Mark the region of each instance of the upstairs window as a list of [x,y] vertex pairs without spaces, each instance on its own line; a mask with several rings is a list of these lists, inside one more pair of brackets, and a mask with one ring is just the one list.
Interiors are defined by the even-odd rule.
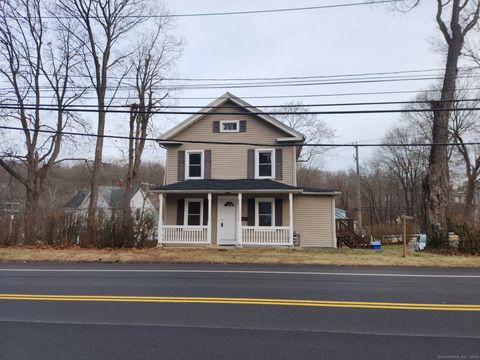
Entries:
[[239,132],[239,121],[237,120],[222,120],[224,121],[220,121],[220,132]]
[[186,151],[186,179],[202,179],[204,175],[204,170],[203,151]]
[[256,151],[256,163],[255,168],[256,174],[256,178],[274,178],[274,163],[275,165],[274,156],[274,150],[270,149],[260,149]]

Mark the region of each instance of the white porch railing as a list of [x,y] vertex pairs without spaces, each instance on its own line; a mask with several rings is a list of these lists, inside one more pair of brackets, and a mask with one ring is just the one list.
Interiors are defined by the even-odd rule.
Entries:
[[159,244],[196,244],[200,245],[209,244],[207,233],[208,226],[193,226],[171,225],[163,225],[161,233],[162,233],[162,238]]
[[266,227],[246,226],[242,226],[242,236],[241,245],[276,246],[293,246],[293,238],[292,241],[289,237],[289,227]]

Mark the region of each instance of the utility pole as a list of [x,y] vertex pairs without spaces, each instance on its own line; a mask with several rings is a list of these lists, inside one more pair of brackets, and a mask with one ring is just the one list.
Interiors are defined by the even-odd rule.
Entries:
[[[10,213],[10,218],[9,227],[8,238],[9,236],[9,239],[12,234],[13,228],[13,224],[15,217],[15,213],[19,213],[18,205],[19,207],[20,203],[18,202],[5,202],[4,205],[5,203],[4,211]],[[7,207],[10,207],[8,210]]]
[[362,209],[361,188],[360,168],[359,165],[359,149],[358,144],[355,144],[355,157],[354,157],[356,164],[356,176],[357,198],[357,220],[358,228],[361,234],[362,234],[363,227],[362,218]]
[[406,257],[407,255],[407,220],[411,220],[415,219],[411,216],[403,215],[403,257]]

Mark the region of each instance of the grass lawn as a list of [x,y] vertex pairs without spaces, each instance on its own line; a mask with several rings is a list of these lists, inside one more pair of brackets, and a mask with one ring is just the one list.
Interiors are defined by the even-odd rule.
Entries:
[[72,262],[128,262],[139,263],[143,262],[160,263],[216,263],[239,264],[243,263],[260,264],[322,265],[357,266],[407,266],[430,267],[457,267],[480,268],[480,256],[437,254],[427,252],[415,253],[409,252],[406,258],[401,257],[403,247],[396,245],[383,246],[382,250],[339,249],[309,249],[305,250],[289,249],[241,248],[175,248],[171,247],[142,249],[86,249],[74,247],[64,249],[47,247],[0,247],[0,261],[13,261],[20,262],[27,261]]

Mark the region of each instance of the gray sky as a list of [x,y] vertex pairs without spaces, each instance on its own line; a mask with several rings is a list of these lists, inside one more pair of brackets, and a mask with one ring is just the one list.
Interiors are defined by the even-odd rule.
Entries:
[[[214,17],[182,18],[177,19],[176,33],[185,39],[185,49],[177,67],[177,75],[181,77],[265,77],[327,75],[422,69],[443,68],[442,57],[433,51],[429,40],[440,35],[436,27],[434,1],[422,1],[422,6],[407,14],[393,13],[385,6],[364,6],[296,12]],[[410,90],[419,90],[429,85],[428,80],[385,83],[311,86],[292,87],[209,90],[185,90],[176,95],[187,97],[216,97],[228,90],[238,96],[291,95],[295,101],[295,95]],[[334,142],[349,142],[381,139],[388,128],[398,121],[399,115],[336,115],[322,116],[337,132]],[[172,13],[220,12],[291,7],[314,6],[350,2],[338,1],[274,0],[230,2],[216,0],[200,1],[190,0],[175,0],[166,4]],[[397,94],[389,95],[349,96],[309,98],[303,99],[304,103],[405,100],[412,98],[415,94]],[[325,169],[340,169],[352,165],[352,150],[341,149],[327,153],[325,160]],[[254,105],[273,105],[286,101],[271,99],[245,99]],[[181,100],[179,104],[207,105],[208,100]],[[370,150],[362,150],[366,158]]]
[[[184,40],[184,52],[171,76],[185,78],[240,78],[330,75],[434,69],[443,68],[442,56],[433,50],[430,40],[441,38],[435,20],[435,1],[424,0],[419,7],[407,14],[393,12],[385,5],[369,5],[305,11],[244,15],[177,18],[174,34]],[[369,95],[365,96],[330,96],[302,99],[297,95],[392,91],[417,91],[428,87],[432,80],[383,83],[251,88],[235,88],[183,90],[175,93],[175,97],[198,97],[215,98],[228,91],[240,97],[289,95],[290,99],[244,99],[254,105],[277,105],[290,100],[303,100],[304,104],[369,101],[399,101],[412,99],[416,94]],[[175,0],[165,4],[172,14],[219,12],[304,7],[347,3],[359,0],[274,0],[253,1],[187,0]],[[335,130],[337,135],[331,142],[339,143],[366,142],[379,142],[387,129],[400,120],[399,114],[364,114],[360,115],[325,115],[321,117]],[[325,154],[323,168],[331,170],[345,169],[353,165],[353,148],[341,148]],[[125,158],[126,141],[105,139],[105,160],[110,161]],[[128,120],[126,115],[108,114],[107,133],[126,135],[126,127],[119,126],[119,121]],[[165,119],[156,114],[154,121],[159,132],[164,131],[186,117],[182,115]],[[164,158],[164,151],[151,141],[145,150],[145,160],[160,161]],[[81,151],[88,157],[93,157],[93,140],[87,139],[71,150],[77,157]],[[212,100],[177,100],[176,105],[193,105],[204,106]],[[362,149],[362,159],[366,160],[371,153],[372,149]],[[83,115],[92,120],[92,132],[96,128],[94,115]],[[349,108],[321,108],[321,110],[353,110]],[[10,137],[11,141],[21,141],[20,137]]]

